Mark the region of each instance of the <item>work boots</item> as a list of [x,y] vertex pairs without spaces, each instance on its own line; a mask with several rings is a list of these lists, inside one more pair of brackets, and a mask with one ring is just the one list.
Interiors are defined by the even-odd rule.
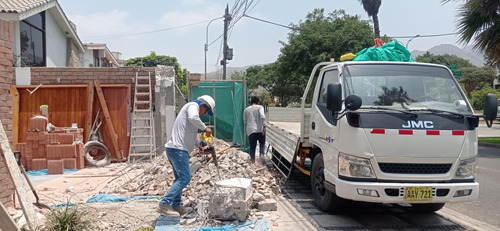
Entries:
[[177,212],[181,215],[181,216],[189,213],[193,211],[194,210],[190,207],[187,207],[181,206],[177,209],[173,209]]
[[175,211],[170,205],[163,205],[159,204],[157,210],[157,212],[163,215],[173,217],[178,217],[180,216],[179,212]]

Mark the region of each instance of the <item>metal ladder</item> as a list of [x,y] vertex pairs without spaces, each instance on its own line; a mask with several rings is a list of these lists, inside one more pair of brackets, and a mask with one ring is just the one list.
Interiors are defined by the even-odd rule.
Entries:
[[134,101],[131,124],[130,143],[130,150],[128,158],[128,162],[133,162],[146,159],[147,158],[151,159],[155,154],[155,147],[154,124],[153,116],[152,93],[151,75],[149,71],[146,75],[142,75],[138,72],[136,72]]

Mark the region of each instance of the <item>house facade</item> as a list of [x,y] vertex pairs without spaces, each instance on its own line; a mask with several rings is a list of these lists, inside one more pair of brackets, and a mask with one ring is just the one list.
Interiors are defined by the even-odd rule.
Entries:
[[12,44],[13,62],[13,67],[81,67],[82,63],[81,58],[85,52],[85,46],[80,40],[76,32],[75,26],[68,19],[56,0],[4,0],[0,2],[0,19],[12,22],[14,27]]
[[121,57],[121,53],[117,52],[111,52],[108,48],[106,44],[102,43],[86,43],[84,44],[86,51],[83,55],[82,61],[83,63],[83,67],[118,67],[123,66],[123,62],[120,61]]

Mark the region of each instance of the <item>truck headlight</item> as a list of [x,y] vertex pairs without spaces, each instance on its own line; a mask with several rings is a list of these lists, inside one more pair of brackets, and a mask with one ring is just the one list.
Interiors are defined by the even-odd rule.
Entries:
[[477,158],[475,157],[467,159],[461,160],[460,161],[460,162],[455,175],[455,178],[461,179],[465,179],[474,178],[476,170],[477,162]]
[[368,159],[351,156],[341,153],[339,153],[339,175],[356,178],[376,178],[372,168],[369,160]]

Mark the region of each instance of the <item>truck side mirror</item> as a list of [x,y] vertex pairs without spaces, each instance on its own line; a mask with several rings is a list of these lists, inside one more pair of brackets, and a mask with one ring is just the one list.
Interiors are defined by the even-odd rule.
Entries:
[[342,110],[342,91],[341,84],[339,83],[329,83],[327,87],[327,91],[326,104],[327,110],[336,112]]
[[484,120],[485,120],[488,127],[491,127],[493,120],[495,120],[497,115],[498,105],[498,99],[497,95],[492,93],[488,93],[486,96],[485,101],[483,112]]
[[346,109],[353,111],[357,110],[361,107],[362,103],[362,100],[359,96],[355,95],[349,95],[345,100],[344,105],[345,103]]

